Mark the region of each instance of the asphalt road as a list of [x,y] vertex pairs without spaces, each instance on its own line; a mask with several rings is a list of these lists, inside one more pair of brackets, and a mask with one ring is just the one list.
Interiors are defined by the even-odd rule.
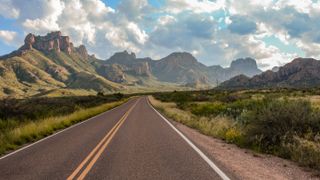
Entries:
[[112,110],[108,111],[34,144],[22,150],[13,153],[8,156],[0,158],[0,179],[10,180],[25,179],[184,179],[227,179],[228,177],[200,150],[190,141],[178,131],[166,120],[150,106],[146,97],[132,99],[132,100]]

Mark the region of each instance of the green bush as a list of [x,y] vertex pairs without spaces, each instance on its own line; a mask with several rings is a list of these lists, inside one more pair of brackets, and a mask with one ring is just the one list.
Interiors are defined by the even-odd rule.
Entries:
[[189,107],[192,113],[199,116],[216,116],[220,114],[223,114],[227,109],[226,105],[225,105],[222,103],[216,102],[212,102],[214,103],[195,104],[196,103],[190,104],[190,106]]
[[305,133],[307,133],[312,126],[314,122],[312,115],[313,111],[310,102],[302,100],[285,100],[269,99],[265,99],[262,106],[255,108],[249,112],[243,113],[241,118],[247,123],[245,135],[247,142],[258,147],[258,149],[263,151],[270,152],[276,151],[278,147],[280,147],[282,137],[292,138],[294,135],[301,136]]

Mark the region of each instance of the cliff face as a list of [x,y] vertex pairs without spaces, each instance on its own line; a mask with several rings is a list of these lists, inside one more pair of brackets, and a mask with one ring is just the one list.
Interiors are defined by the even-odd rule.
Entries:
[[[85,46],[84,45],[80,45],[77,49],[76,47],[75,49],[78,53],[80,56],[81,57],[86,60],[88,60],[89,56]],[[95,58],[94,56],[93,58]]]
[[[67,55],[71,55],[73,53],[77,54],[80,57],[85,60],[89,59],[89,56],[87,51],[85,46],[83,45],[78,46],[80,47],[74,47],[72,42],[70,41],[70,37],[68,36],[63,36],[60,31],[56,31],[54,32],[48,33],[47,35],[43,36],[37,35],[39,36],[33,35],[35,34],[30,33],[25,37],[24,44],[18,50],[14,51],[8,55],[0,56],[0,59],[4,59],[16,56],[22,56],[32,49],[35,49],[41,52],[46,53],[53,51],[56,52],[63,52],[67,54]],[[90,56],[94,59],[96,58],[94,56]]]
[[246,58],[242,58],[232,61],[230,68],[228,68],[228,74],[232,75],[231,77],[241,74],[251,77],[255,75],[260,74],[262,71],[259,69],[258,69],[256,61],[253,59],[248,57]]
[[68,54],[71,54],[73,48],[73,44],[70,42],[70,38],[67,36],[62,36],[61,31],[58,31],[49,33],[45,36],[36,36],[33,34],[29,33],[26,37],[24,41],[26,43],[19,49],[22,50],[29,50],[33,48],[34,48],[40,51],[49,51],[54,50],[58,52],[62,51]]

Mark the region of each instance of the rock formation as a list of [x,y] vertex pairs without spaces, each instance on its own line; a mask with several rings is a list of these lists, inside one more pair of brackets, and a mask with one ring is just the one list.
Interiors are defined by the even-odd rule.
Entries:
[[33,48],[38,49],[36,50],[47,52],[53,50],[57,52],[58,52],[62,51],[68,54],[71,54],[73,47],[72,43],[70,42],[70,38],[67,36],[62,36],[61,31],[58,31],[49,33],[45,36],[36,36],[33,34],[29,33],[26,37],[24,41],[25,43],[19,50],[23,51],[24,50],[29,50]]
[[78,53],[80,56],[82,58],[86,60],[88,60],[88,58],[89,56],[85,46],[83,45],[78,46],[80,47],[75,48]]

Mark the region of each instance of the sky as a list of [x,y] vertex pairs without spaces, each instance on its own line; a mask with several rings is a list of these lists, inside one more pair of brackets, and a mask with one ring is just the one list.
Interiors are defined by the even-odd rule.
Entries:
[[259,67],[264,70],[269,69],[275,66],[280,66],[298,57],[307,57],[320,58],[320,0],[176,0],[26,0],[0,0],[0,55],[8,53],[20,47],[23,43],[24,38],[29,32],[39,35],[44,35],[49,32],[59,30],[65,35],[69,35],[76,46],[84,44],[90,53],[102,59],[107,59],[116,52],[127,50],[131,52],[135,52],[138,57],[150,57],[154,59],[159,59],[166,56],[175,51],[192,53],[202,64],[228,66],[232,60],[245,57],[251,57],[256,59]]

